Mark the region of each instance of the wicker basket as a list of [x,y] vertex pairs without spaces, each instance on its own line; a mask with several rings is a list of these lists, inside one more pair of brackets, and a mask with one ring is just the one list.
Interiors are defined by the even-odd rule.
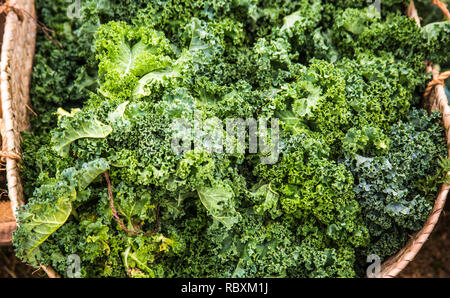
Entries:
[[[3,46],[1,56],[1,97],[3,113],[2,129],[1,133],[5,141],[2,154],[6,158],[8,190],[14,215],[18,206],[24,204],[23,192],[19,174],[20,148],[21,140],[20,132],[29,128],[28,113],[30,76],[35,45],[35,38],[36,24],[34,2],[30,0],[10,0],[7,12]],[[382,264],[379,277],[395,277],[411,262],[428,238],[439,218],[444,206],[450,186],[443,185],[437,197],[432,211],[422,230],[411,237],[403,249]],[[430,66],[428,70],[433,72],[433,80],[427,88],[427,95],[423,105],[432,111],[440,111],[443,116],[443,124],[445,128],[447,140],[450,140],[450,110],[443,86],[443,81],[449,74],[440,74]],[[420,20],[412,0],[407,11],[408,16],[414,18],[420,27]],[[60,277],[51,267],[40,266],[51,277]],[[441,1],[433,0],[433,4],[439,6],[445,13],[446,7]],[[24,14],[18,14],[18,10],[28,12]],[[450,156],[450,142],[449,144],[449,158]],[[446,17],[450,16],[447,10]]]
[[[29,93],[30,79],[34,50],[36,30],[34,2],[23,0],[10,0],[1,5],[3,26],[1,60],[0,64],[1,74],[1,97],[2,101],[0,126],[2,138],[2,149],[1,153],[2,161],[6,161],[8,189],[11,210],[17,210],[18,206],[24,203],[18,168],[18,164],[20,148],[20,131],[26,130],[29,126],[27,116],[27,109],[29,101]],[[0,233],[1,237],[0,241],[4,243],[10,241],[11,233],[15,227],[15,220],[14,213],[10,215],[3,213],[0,216]]]

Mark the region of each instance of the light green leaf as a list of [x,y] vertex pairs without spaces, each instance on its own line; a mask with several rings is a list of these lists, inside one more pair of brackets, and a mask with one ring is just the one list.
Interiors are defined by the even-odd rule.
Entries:
[[75,188],[69,191],[61,192],[59,196],[54,203],[50,205],[46,204],[34,204],[27,212],[27,217],[25,217],[24,221],[20,223],[20,228],[28,231],[28,236],[27,241],[22,244],[23,245],[22,249],[26,251],[26,257],[30,260],[34,260],[36,249],[52,234],[66,222],[72,211],[72,203],[76,198],[76,193]]
[[171,62],[170,57],[164,56],[159,53],[157,48],[147,45],[142,42],[137,43],[131,48],[124,40],[121,43],[117,45],[117,50],[114,55],[110,55],[110,64],[111,68],[107,71],[117,71],[123,76],[124,76],[130,73],[137,76],[141,76],[153,70],[167,67]]
[[126,101],[118,106],[115,110],[108,115],[108,121],[111,123],[113,123],[121,119],[124,119],[124,114],[127,107],[130,102],[128,101]]
[[314,86],[311,82],[308,81],[298,82],[298,86],[305,90],[309,95],[295,100],[292,108],[294,113],[300,117],[306,117],[312,115],[312,111],[319,101],[321,96],[322,92],[321,88]]
[[77,108],[76,109],[72,109],[70,113],[65,110],[64,109],[60,107],[55,114],[58,116],[58,121],[59,121],[64,117],[74,117],[75,114],[81,111],[81,109]]
[[304,23],[305,21],[305,15],[304,17],[301,13],[301,11],[295,11],[295,12],[285,17],[284,17],[283,21],[284,23],[281,29],[283,31],[290,28],[294,27],[297,22]]
[[256,185],[253,194],[258,202],[255,206],[255,210],[257,214],[263,215],[265,212],[269,212],[272,216],[273,219],[281,215],[281,211],[278,207],[279,195],[274,191],[272,189],[270,184],[265,184],[263,185]]
[[64,170],[60,175],[67,180],[70,185],[76,185],[79,191],[86,189],[99,175],[105,172],[109,169],[109,163],[104,159],[100,158],[90,162],[83,164],[80,169],[75,168],[71,168]]
[[75,126],[71,123],[61,132],[55,132],[52,137],[53,148],[59,155],[63,156],[67,156],[69,152],[69,147],[71,143],[79,139],[84,138],[106,138],[112,131],[112,127],[101,122],[95,119],[89,119],[87,120],[83,120]]
[[292,132],[295,132],[300,133],[308,129],[303,119],[295,114],[291,111],[283,111],[281,112],[277,112],[276,115],[282,122],[283,128]]
[[198,194],[200,199],[202,203],[208,211],[211,216],[217,221],[222,223],[228,230],[235,224],[239,221],[239,215],[234,208],[231,200],[233,196],[233,192],[231,188],[227,185],[222,185],[220,184],[214,187],[204,187],[198,190]]
[[170,68],[158,70],[149,73],[142,77],[138,82],[134,90],[133,94],[134,98],[138,99],[147,96],[151,94],[149,86],[158,84],[163,85],[167,83],[171,78],[175,78],[180,76],[180,72],[178,70]]
[[443,21],[441,22],[436,22],[430,23],[423,27],[423,31],[428,41],[431,41],[436,39],[439,35],[441,31],[441,28],[439,27],[444,27],[449,25],[450,21]]

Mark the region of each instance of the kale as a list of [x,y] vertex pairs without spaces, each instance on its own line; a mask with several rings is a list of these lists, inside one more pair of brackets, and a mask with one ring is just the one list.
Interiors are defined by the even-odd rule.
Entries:
[[[448,22],[439,21],[420,28],[403,14],[404,0],[382,1],[388,9],[379,11],[363,1],[345,0],[326,1],[316,0],[282,1],[255,0],[155,1],[82,1],[79,18],[70,19],[66,13],[69,3],[59,0],[38,2],[39,19],[55,31],[50,40],[43,34],[38,35],[31,94],[34,109],[39,115],[32,120],[32,131],[23,133],[23,160],[21,171],[27,204],[19,211],[19,224],[13,240],[17,255],[27,263],[50,265],[60,274],[67,277],[67,257],[73,254],[81,256],[81,277],[355,277],[363,275],[365,256],[374,253],[384,259],[398,251],[405,243],[408,234],[421,228],[429,213],[443,175],[439,158],[446,155],[446,144],[439,116],[419,109],[420,97],[430,76],[425,73],[424,59],[444,64],[448,61]],[[250,137],[240,144],[238,138],[222,125],[228,119],[279,119],[280,133],[277,138],[275,125],[257,137],[279,144],[278,161],[272,164],[262,163],[268,152],[252,153]],[[186,138],[185,150],[174,150],[174,136]],[[232,152],[220,151],[222,138],[238,148]],[[186,122],[201,126],[202,135],[192,132]]]
[[377,254],[381,257],[389,256],[399,249],[409,233],[420,229],[432,208],[432,204],[440,182],[439,157],[446,155],[445,142],[442,130],[435,122],[441,115],[435,114],[428,116],[424,111],[414,110],[403,120],[393,125],[388,136],[391,143],[390,147],[384,154],[369,158],[362,149],[355,153],[347,162],[357,180],[355,184],[355,192],[364,214],[366,223],[372,237],[373,246],[369,246],[369,252]]

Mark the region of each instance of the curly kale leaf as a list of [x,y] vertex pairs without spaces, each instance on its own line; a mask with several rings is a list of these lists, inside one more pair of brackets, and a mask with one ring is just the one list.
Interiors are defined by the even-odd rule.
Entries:
[[364,126],[364,127],[360,129],[354,128],[350,129],[347,133],[345,137],[342,141],[343,145],[343,151],[349,154],[360,154],[366,156],[377,155],[381,155],[388,150],[389,145],[390,141],[388,137],[384,135],[382,131],[378,128],[368,126]]
[[[389,256],[394,250],[389,247],[401,247],[408,231],[415,231],[421,228],[432,207],[432,201],[436,195],[441,173],[438,162],[440,156],[445,156],[446,153],[442,129],[434,122],[438,115],[427,116],[424,111],[413,110],[408,116],[406,122],[400,121],[392,127],[389,136],[391,146],[384,156],[373,157],[369,158],[357,155],[353,159],[351,169],[357,180],[355,188],[356,197],[360,203],[374,243],[380,256]],[[392,245],[380,244],[389,241]],[[395,234],[390,233],[395,228]],[[389,234],[397,236],[387,236]]]
[[[423,224],[442,178],[437,157],[446,153],[442,129],[433,123],[439,118],[410,110],[416,108],[429,76],[425,74],[424,59],[431,59],[445,67],[448,25],[440,19],[421,29],[403,13],[405,0],[383,0],[381,12],[365,1],[349,0],[281,0],[203,1],[179,0],[157,1],[138,0],[82,1],[80,18],[70,20],[65,12],[69,4],[59,0],[51,4],[38,3],[39,18],[55,32],[61,47],[39,34],[31,94],[38,116],[33,121],[33,132],[24,134],[22,175],[28,204],[24,208],[13,240],[19,256],[32,263],[50,265],[63,275],[68,273],[67,255],[77,254],[82,258],[81,277],[353,277],[361,275],[367,253],[375,253],[383,258],[399,250],[410,232]],[[225,123],[227,118],[279,118],[281,123],[279,162],[271,165],[260,164],[261,154],[212,152],[217,140],[228,134],[215,120]],[[192,124],[196,119],[205,131],[217,130],[214,137],[189,138],[182,153],[171,148],[177,119]],[[149,236],[129,234],[113,218],[108,187],[98,176],[108,169],[115,207],[128,230],[157,233]],[[208,145],[201,151],[194,144]],[[184,134],[192,137],[192,131],[187,129]]]
[[52,138],[53,148],[59,155],[63,156],[67,156],[69,152],[70,148],[70,144],[79,139],[84,138],[106,138],[112,131],[112,127],[104,124],[96,119],[87,119],[81,116],[77,115],[72,115],[69,117],[64,117],[60,123],[59,130],[52,131]]
[[82,192],[100,174],[107,170],[110,166],[103,160],[97,160],[83,165],[79,168],[70,168],[63,171],[59,177],[55,179],[49,184],[43,185],[35,191],[30,201],[19,214],[18,219],[20,225],[14,233],[14,244],[16,247],[18,256],[31,263],[36,264],[35,255],[40,253],[38,247],[52,234],[67,221],[73,209],[73,205],[77,198],[77,191]]
[[76,193],[75,189],[61,183],[55,185],[45,185],[35,192],[35,197],[44,197],[40,200],[33,200],[27,206],[25,211],[20,213],[18,219],[21,224],[19,228],[14,233],[14,242],[17,255],[24,260],[36,265],[35,254],[39,253],[38,247],[53,233],[66,222],[72,211],[72,203],[76,198]]

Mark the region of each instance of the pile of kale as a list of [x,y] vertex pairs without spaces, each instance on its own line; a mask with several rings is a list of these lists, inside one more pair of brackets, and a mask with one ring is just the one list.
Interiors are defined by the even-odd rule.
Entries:
[[[20,212],[18,229],[13,233],[16,254],[28,263],[50,265],[63,276],[67,276],[70,255],[78,254],[82,277],[352,277],[365,275],[366,257],[373,253],[383,259],[397,252],[406,242],[408,235],[421,228],[429,213],[443,177],[438,158],[446,156],[446,144],[438,113],[429,113],[421,109],[422,94],[431,76],[425,72],[425,60],[446,66],[450,44],[450,26],[435,10],[436,20],[421,28],[403,13],[409,1],[397,0],[381,1],[381,9],[360,0],[231,0],[157,0],[82,0],[79,18],[70,19],[67,13],[70,3],[64,0],[37,2],[40,20],[57,32],[53,39],[38,35],[31,94],[33,106],[39,117],[32,117],[32,131],[23,134],[23,160],[21,172],[27,204]],[[176,153],[171,146],[174,132],[172,124],[176,119],[194,120],[195,116],[205,121],[214,117],[224,121],[231,118],[280,119],[279,160],[272,164],[261,163],[262,153],[212,153],[205,149]],[[114,206],[128,232],[114,218],[104,172],[109,173]],[[136,235],[128,231],[145,232],[152,235]],[[418,5],[431,6],[425,0]]]

